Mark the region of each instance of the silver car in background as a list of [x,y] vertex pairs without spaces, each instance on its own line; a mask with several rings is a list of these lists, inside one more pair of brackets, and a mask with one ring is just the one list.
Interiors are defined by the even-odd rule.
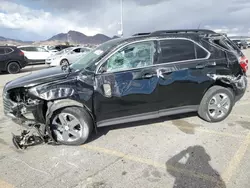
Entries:
[[50,66],[58,66],[67,65],[71,64],[76,61],[83,56],[87,54],[87,53],[91,51],[91,48],[85,47],[70,47],[58,52],[51,56],[46,59],[45,63],[49,65]]

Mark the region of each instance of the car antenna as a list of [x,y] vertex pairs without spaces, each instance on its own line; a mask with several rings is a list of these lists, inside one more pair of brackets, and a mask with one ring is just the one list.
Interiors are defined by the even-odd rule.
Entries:
[[200,29],[201,23],[202,22],[200,22],[197,29]]

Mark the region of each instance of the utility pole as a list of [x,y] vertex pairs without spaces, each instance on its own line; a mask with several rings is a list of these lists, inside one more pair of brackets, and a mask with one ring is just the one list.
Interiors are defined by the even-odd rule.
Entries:
[[122,37],[123,37],[123,0],[120,0],[120,20],[121,18],[120,23],[120,27],[121,27],[119,31],[118,30],[118,34]]

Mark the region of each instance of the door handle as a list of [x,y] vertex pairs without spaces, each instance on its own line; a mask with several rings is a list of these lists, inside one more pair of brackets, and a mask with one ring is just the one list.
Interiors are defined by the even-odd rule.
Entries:
[[205,65],[201,64],[198,65],[194,68],[198,69],[202,69],[205,68]]
[[145,74],[141,77],[144,79],[148,79],[153,77],[155,75],[151,74],[147,73],[148,74]]

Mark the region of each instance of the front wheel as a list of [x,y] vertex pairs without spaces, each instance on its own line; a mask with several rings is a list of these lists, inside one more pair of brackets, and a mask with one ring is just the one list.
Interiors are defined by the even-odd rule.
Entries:
[[234,94],[231,89],[226,88],[219,86],[213,86],[207,91],[205,95],[204,95],[199,107],[198,113],[201,118],[209,122],[219,122],[225,119],[230,113],[234,104]]
[[51,121],[51,128],[52,134],[56,141],[62,144],[69,145],[80,145],[86,142],[93,129],[93,123],[91,118],[89,114],[83,108],[75,107],[68,107],[66,108],[58,111],[52,116]]

